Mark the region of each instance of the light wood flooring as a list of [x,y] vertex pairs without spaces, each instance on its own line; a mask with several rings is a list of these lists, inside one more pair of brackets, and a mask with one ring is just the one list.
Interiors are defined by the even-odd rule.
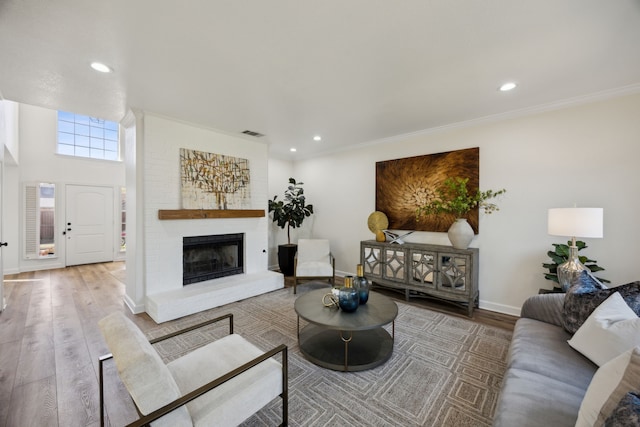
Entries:
[[[0,314],[0,426],[15,427],[33,426],[62,427],[99,425],[98,357],[109,352],[98,328],[97,321],[113,311],[125,312],[143,331],[156,325],[146,314],[132,315],[123,304],[125,267],[123,261],[82,266],[5,276],[5,295],[8,307]],[[132,404],[122,399],[113,399],[107,409],[109,425],[120,426],[132,421],[136,413]],[[511,330],[516,318],[476,309],[473,320]],[[457,315],[456,309],[426,300],[411,301],[416,304]],[[107,389],[106,397],[127,393],[118,381],[112,381]],[[116,376],[115,369],[107,364],[106,377]],[[400,294],[388,293],[390,297],[401,298]]]

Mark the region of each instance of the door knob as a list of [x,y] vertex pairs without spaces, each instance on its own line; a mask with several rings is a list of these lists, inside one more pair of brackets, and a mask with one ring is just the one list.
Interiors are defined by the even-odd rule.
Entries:
[[0,247],[4,246],[8,246],[8,243],[6,242],[0,242]]

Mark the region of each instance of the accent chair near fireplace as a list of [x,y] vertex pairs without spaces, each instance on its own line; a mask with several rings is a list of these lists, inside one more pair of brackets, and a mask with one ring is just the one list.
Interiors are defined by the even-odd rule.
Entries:
[[[104,364],[107,360],[114,359],[119,376],[141,415],[137,425],[146,425],[153,421],[152,425],[171,426],[214,425],[218,426],[237,425],[279,396],[282,401],[282,421],[285,426],[288,421],[288,348],[282,344],[265,352],[233,331],[233,314],[228,314],[149,341],[130,319],[120,312],[115,312],[100,320],[99,326],[112,353],[99,358],[100,404],[100,425],[105,425],[104,390]],[[229,334],[194,350],[166,364],[151,345],[180,335],[228,319],[229,323]],[[275,359],[276,355],[280,356],[281,362]]]
[[296,293],[296,289],[299,281],[304,280],[328,279],[332,286],[335,282],[335,260],[330,250],[330,244],[328,239],[298,239],[298,249],[294,264],[294,294]]

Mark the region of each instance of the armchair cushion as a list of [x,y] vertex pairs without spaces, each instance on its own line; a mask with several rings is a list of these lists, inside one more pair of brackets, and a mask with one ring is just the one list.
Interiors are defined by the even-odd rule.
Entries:
[[330,251],[330,247],[329,240],[325,239],[299,239],[298,243],[298,247],[295,276],[300,277],[332,277],[334,273],[332,258]]
[[297,255],[298,263],[316,262],[330,264],[330,247],[329,240],[325,239],[299,239],[298,244],[298,250]]
[[296,270],[295,275],[299,277],[329,277],[333,275],[333,269],[332,264],[323,263],[319,262],[308,262],[302,263],[298,262]]
[[[114,357],[119,376],[141,413],[146,415],[182,396],[180,391],[170,372],[148,340],[134,323],[119,312],[115,312],[99,321],[99,326],[105,338],[107,344]],[[181,407],[151,424],[155,426],[192,426],[191,416],[185,407]]]
[[[244,373],[217,387],[187,404],[194,426],[226,426],[238,425],[251,415],[259,410],[282,392],[282,365],[273,359],[268,359]],[[167,366],[182,393],[185,394],[200,387],[265,353],[237,334],[230,334],[167,364]]]

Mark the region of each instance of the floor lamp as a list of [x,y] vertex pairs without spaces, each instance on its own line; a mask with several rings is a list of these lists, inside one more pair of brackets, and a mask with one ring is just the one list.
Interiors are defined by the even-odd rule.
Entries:
[[603,238],[603,208],[554,208],[548,210],[548,234],[558,236],[571,237],[571,245],[568,260],[557,268],[558,282],[563,291],[567,291],[583,270],[589,270],[580,261],[578,255],[578,249],[576,245],[576,237],[587,238]]

